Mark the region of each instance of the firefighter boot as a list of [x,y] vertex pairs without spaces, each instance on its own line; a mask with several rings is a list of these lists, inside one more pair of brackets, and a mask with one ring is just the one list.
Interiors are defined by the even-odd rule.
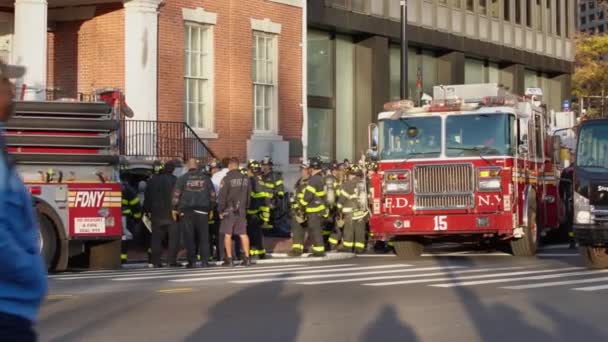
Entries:
[[220,265],[223,267],[233,267],[234,265],[232,258],[225,258],[224,262]]

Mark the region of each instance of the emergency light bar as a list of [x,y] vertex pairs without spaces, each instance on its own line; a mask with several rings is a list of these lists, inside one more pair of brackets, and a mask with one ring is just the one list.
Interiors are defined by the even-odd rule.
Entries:
[[463,104],[462,99],[456,98],[458,99],[436,100],[432,100],[429,108],[429,112],[441,112],[456,111],[460,111]]
[[396,101],[385,103],[383,107],[385,111],[389,111],[408,110],[414,108],[414,104],[412,101],[408,100],[398,100],[400,101]]

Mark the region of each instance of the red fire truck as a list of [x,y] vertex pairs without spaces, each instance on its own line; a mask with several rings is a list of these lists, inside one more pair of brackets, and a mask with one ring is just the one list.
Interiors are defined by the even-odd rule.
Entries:
[[15,159],[18,171],[26,183],[33,197],[40,224],[40,248],[50,270],[65,270],[68,265],[68,258],[80,255],[88,262],[96,263],[98,267],[110,267],[119,261],[120,241],[122,235],[121,214],[121,184],[119,178],[119,162],[118,137],[120,112],[128,111],[128,107],[120,107],[124,99],[119,91],[108,91],[98,94],[96,102],[45,102],[23,101],[17,102],[15,115],[7,124],[6,129],[8,149]]
[[385,104],[385,112],[379,114],[378,125],[372,125],[369,132],[377,132],[371,148],[377,152],[379,163],[378,172],[371,176],[371,207],[370,228],[375,238],[394,241],[396,253],[401,257],[416,257],[421,254],[425,245],[438,242],[493,241],[509,241],[514,256],[535,256],[540,235],[559,227],[563,209],[557,189],[559,173],[555,165],[559,158],[559,139],[554,140],[547,133],[545,109],[532,96],[522,100],[495,84],[434,87],[434,99],[430,105],[415,108],[409,100]]

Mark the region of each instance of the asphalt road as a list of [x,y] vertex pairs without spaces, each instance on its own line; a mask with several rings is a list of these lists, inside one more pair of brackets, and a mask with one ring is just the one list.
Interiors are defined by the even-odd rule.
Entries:
[[42,341],[279,341],[283,342],[396,341],[608,341],[608,270],[594,271],[584,268],[574,251],[562,247],[542,250],[539,258],[517,258],[499,253],[437,252],[414,261],[402,261],[390,256],[361,257],[330,262],[268,264],[246,268],[200,270],[142,269],[61,274],[50,276],[50,294],[42,309],[38,330]]

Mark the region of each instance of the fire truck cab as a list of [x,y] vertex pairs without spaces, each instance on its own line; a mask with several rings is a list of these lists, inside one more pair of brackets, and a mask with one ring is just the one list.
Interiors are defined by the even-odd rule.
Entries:
[[558,171],[554,163],[559,160],[559,148],[555,151],[553,146],[560,144],[548,135],[546,111],[534,98],[522,99],[510,94],[503,88],[495,84],[477,84],[434,87],[434,99],[429,106],[415,107],[409,100],[385,104],[385,112],[379,114],[377,127],[369,127],[378,134],[370,148],[378,153],[378,171],[370,176],[371,207],[370,230],[375,238],[393,241],[397,255],[401,257],[417,257],[422,253],[424,246],[436,242],[509,241],[514,256],[535,256],[541,232],[558,227],[563,210],[557,189]]

